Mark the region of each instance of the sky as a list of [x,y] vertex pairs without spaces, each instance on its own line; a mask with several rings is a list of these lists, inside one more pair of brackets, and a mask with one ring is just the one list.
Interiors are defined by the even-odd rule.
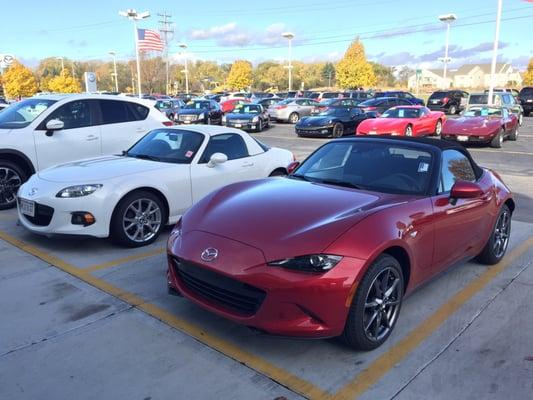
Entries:
[[[158,29],[158,12],[171,14],[175,32],[170,41],[169,53],[173,60],[181,60],[179,43],[187,43],[188,59],[213,60],[224,64],[238,59],[246,59],[256,63],[268,60],[285,60],[288,55],[287,40],[280,35],[288,31],[294,33],[292,60],[313,61],[337,61],[355,37],[360,36],[370,60],[393,66],[405,65],[421,68],[438,68],[442,65],[437,59],[444,56],[445,25],[436,18],[442,14],[455,13],[458,19],[451,25],[450,42],[451,68],[467,63],[490,62],[494,37],[497,0],[321,0],[270,0],[266,1],[234,0],[173,1],[169,0],[145,1],[94,0],[90,2],[68,2],[27,0],[23,2],[3,1],[1,7],[0,40],[0,54],[11,54],[28,66],[36,66],[40,58],[59,56],[77,60],[109,60],[109,51],[116,51],[118,59],[126,60],[134,57],[134,36],[132,22],[118,15],[118,11],[130,8],[151,13],[151,17],[138,23],[141,28]],[[504,0],[500,38],[499,61],[512,63],[517,68],[524,69],[533,53],[531,26],[533,22],[533,4],[522,0]]]

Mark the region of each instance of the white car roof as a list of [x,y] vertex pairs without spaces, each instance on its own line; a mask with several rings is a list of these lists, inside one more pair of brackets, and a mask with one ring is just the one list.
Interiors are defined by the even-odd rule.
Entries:
[[236,133],[242,136],[248,134],[238,129],[223,126],[209,125],[200,125],[192,124],[190,125],[185,125],[175,126],[164,128],[166,129],[185,130],[202,133],[207,136],[212,136],[225,133]]
[[146,99],[140,99],[136,97],[130,97],[113,95],[99,94],[86,93],[76,94],[61,94],[45,94],[37,96],[33,96],[39,99],[52,100],[59,101],[67,99],[70,100],[100,99],[127,101],[135,102],[143,104],[151,104],[146,102]]

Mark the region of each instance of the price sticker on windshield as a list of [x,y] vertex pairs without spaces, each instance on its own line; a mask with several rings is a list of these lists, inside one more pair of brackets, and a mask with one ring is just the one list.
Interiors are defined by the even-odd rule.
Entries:
[[425,162],[420,162],[418,168],[418,172],[422,172],[423,173],[427,172],[429,168],[429,164]]
[[192,152],[194,151],[188,151],[185,153],[185,157],[188,158],[192,157],[194,153]]

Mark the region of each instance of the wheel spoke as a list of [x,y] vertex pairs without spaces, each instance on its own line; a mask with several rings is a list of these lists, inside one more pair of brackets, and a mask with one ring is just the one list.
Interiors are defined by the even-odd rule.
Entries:
[[378,306],[378,303],[374,300],[368,303],[365,303],[365,308],[373,308]]
[[374,336],[377,340],[381,326],[382,318],[382,313],[380,312],[378,312],[378,314],[376,318],[374,329]]
[[385,291],[384,296],[385,298],[389,298],[396,288],[399,283],[399,278],[396,278],[393,282],[391,286]]
[[389,317],[387,313],[383,311],[382,316],[383,318],[386,326],[389,330],[391,327],[391,325]]
[[375,320],[379,313],[379,311],[374,311],[374,312],[367,323],[365,327],[365,331],[368,331],[370,328],[372,324]]

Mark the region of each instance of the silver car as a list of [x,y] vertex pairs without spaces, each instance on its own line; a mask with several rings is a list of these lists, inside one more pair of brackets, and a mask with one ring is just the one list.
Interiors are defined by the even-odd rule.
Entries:
[[289,122],[293,124],[297,123],[301,117],[311,115],[311,112],[318,103],[313,100],[305,98],[290,98],[273,105],[268,108],[268,113],[271,120]]

